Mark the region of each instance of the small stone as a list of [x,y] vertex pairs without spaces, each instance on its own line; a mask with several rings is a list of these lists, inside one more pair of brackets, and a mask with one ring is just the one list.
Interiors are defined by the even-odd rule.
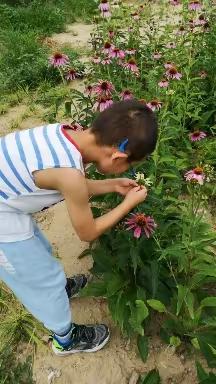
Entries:
[[167,380],[171,379],[175,382],[177,380],[181,378],[184,372],[184,367],[180,359],[175,353],[174,349],[169,347],[168,347],[159,354],[157,361],[157,367],[159,371],[162,381],[166,382]]
[[47,377],[48,381],[48,384],[53,384],[55,379],[55,378],[59,378],[61,375],[61,371],[57,369],[49,368],[48,371],[49,372]]
[[137,383],[139,379],[139,374],[135,371],[133,371],[129,381],[129,384],[137,384]]

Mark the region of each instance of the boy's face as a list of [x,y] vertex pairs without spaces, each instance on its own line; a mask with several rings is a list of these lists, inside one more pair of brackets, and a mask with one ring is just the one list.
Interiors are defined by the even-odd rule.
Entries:
[[128,161],[128,155],[125,153],[120,152],[115,150],[111,153],[104,153],[100,160],[96,163],[97,168],[101,173],[106,174],[119,174],[123,173],[129,169],[130,165]]

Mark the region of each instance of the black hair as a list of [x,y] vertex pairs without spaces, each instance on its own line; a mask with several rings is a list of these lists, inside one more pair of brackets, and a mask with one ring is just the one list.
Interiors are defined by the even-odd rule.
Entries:
[[94,121],[91,130],[96,138],[96,142],[101,145],[114,146],[120,145],[124,140],[128,139],[128,144],[126,145],[125,152],[128,153],[128,158],[129,162],[142,160],[147,155],[154,151],[157,140],[157,130],[158,128],[156,118],[153,112],[143,102],[133,99],[134,100],[129,100],[117,102],[107,109],[99,114]]

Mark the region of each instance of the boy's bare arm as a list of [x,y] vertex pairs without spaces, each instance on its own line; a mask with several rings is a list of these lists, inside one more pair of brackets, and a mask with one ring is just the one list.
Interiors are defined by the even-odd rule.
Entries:
[[35,174],[35,181],[40,188],[48,188],[59,190],[65,198],[69,214],[74,228],[81,240],[86,241],[92,241],[98,237],[107,230],[113,226],[125,216],[136,205],[145,200],[147,193],[146,189],[140,189],[140,187],[136,187],[130,190],[123,201],[114,209],[101,217],[94,219],[89,203],[89,193],[87,183],[85,178],[79,171],[71,169],[52,169],[52,172],[48,173],[49,177],[45,177],[45,174],[40,171]]
[[86,179],[88,190],[90,196],[94,195],[98,195],[115,192],[124,195],[132,188],[137,186],[136,180],[132,180],[127,178],[116,178],[114,179],[96,180]]

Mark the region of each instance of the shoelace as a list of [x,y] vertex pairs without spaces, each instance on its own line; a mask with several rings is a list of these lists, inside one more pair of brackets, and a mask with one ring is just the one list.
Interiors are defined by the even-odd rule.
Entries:
[[72,333],[72,337],[77,340],[79,340],[85,342],[91,342],[94,340],[95,336],[95,332],[93,327],[87,327],[84,325],[75,325],[75,326]]

